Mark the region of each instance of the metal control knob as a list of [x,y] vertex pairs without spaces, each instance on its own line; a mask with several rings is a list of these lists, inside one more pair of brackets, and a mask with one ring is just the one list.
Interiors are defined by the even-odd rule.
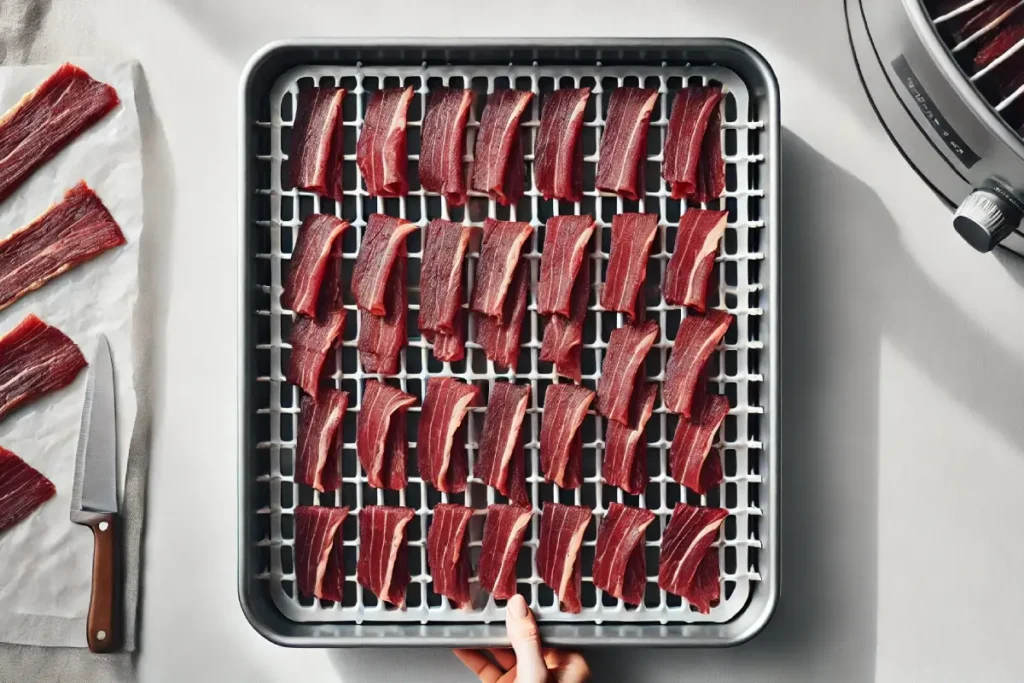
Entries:
[[990,179],[969,195],[957,209],[953,222],[955,230],[973,247],[980,252],[990,252],[1010,234],[1019,227],[1024,216],[1024,203],[1012,191],[999,181]]

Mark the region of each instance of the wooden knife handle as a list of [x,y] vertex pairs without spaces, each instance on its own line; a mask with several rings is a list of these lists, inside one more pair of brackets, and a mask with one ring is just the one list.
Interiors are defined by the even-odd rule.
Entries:
[[113,652],[120,648],[121,630],[120,533],[120,524],[117,514],[101,513],[85,513],[81,522],[90,527],[94,535],[94,551],[91,596],[87,622],[87,639],[90,651],[100,653]]

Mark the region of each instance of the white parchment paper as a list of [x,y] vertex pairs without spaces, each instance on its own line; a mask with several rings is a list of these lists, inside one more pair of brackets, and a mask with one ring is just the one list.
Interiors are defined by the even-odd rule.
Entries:
[[[95,78],[115,87],[122,103],[42,167],[0,205],[0,235],[5,236],[34,219],[83,178],[94,189],[122,229],[128,243],[62,275],[0,313],[0,333],[6,333],[30,312],[69,335],[91,361],[100,332],[108,337],[113,355],[117,404],[119,486],[122,494],[130,442],[136,414],[133,368],[135,359],[133,316],[138,289],[139,245],[143,218],[141,140],[133,86],[134,63],[97,65],[86,61],[75,62]],[[57,495],[25,520],[0,535],[0,642],[53,646],[86,646],[85,619],[90,597],[92,534],[88,528],[70,523],[69,514],[76,451],[86,379],[84,370],[72,385],[22,408],[0,422],[0,444],[17,454],[55,483]],[[5,111],[58,67],[58,65],[0,68],[0,111]]]

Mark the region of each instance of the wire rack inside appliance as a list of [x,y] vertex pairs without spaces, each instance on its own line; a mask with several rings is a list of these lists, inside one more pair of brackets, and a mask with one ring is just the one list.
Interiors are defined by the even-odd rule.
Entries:
[[[764,127],[742,81],[733,71],[715,66],[662,67],[426,66],[418,67],[314,66],[289,70],[271,89],[268,120],[258,122],[258,195],[269,204],[270,220],[258,222],[256,350],[259,382],[267,383],[269,402],[256,408],[261,440],[257,445],[259,515],[267,515],[269,534],[258,543],[262,575],[277,607],[291,620],[330,622],[495,622],[504,619],[504,607],[472,585],[476,602],[473,610],[455,610],[431,589],[425,542],[433,505],[444,500],[478,508],[470,528],[470,551],[476,568],[486,505],[505,499],[473,477],[464,495],[439,494],[419,478],[415,465],[418,405],[409,411],[410,477],[406,491],[389,493],[369,487],[355,454],[355,426],[366,378],[355,351],[360,318],[347,290],[348,327],[334,363],[336,385],[349,393],[349,408],[343,425],[342,490],[322,495],[294,482],[294,453],[300,390],[284,381],[292,313],[280,307],[281,283],[301,220],[313,212],[332,212],[353,224],[344,236],[344,280],[348,283],[369,213],[378,212],[404,217],[421,227],[438,217],[480,226],[486,216],[530,222],[536,230],[523,249],[530,262],[532,284],[518,371],[502,373],[486,360],[476,340],[476,322],[470,315],[466,361],[449,364],[436,361],[416,328],[422,235],[418,230],[409,237],[409,347],[403,352],[400,373],[386,380],[422,400],[428,375],[451,375],[480,386],[486,395],[496,379],[528,383],[532,388],[530,408],[523,425],[528,487],[535,511],[517,566],[517,585],[541,621],[664,623],[723,623],[740,614],[759,581],[759,496],[767,461],[760,439],[762,371],[760,365],[764,289],[761,267],[767,251],[763,235],[760,137]],[[643,371],[659,384],[683,311],[666,305],[659,292],[684,203],[671,199],[659,169],[672,95],[688,84],[712,82],[723,85],[723,145],[727,166],[727,192],[717,203],[730,211],[719,260],[715,305],[730,310],[738,319],[710,364],[711,383],[729,396],[732,407],[712,456],[724,458],[726,481],[704,498],[689,492],[669,478],[667,456],[677,419],[659,401],[646,433],[651,480],[644,496],[632,496],[600,482],[604,421],[591,411],[584,424],[583,487],[564,491],[543,480],[539,468],[539,436],[545,387],[560,380],[549,365],[538,360],[544,322],[535,305],[544,222],[552,214],[585,213],[595,216],[593,289],[584,337],[583,384],[595,389],[610,332],[625,322],[621,314],[603,311],[598,304],[613,215],[631,210],[658,213],[660,226],[649,264],[646,288],[646,316],[660,323],[661,333]],[[466,208],[449,207],[440,197],[420,191],[418,180],[420,130],[428,92],[442,85],[474,88],[476,94],[465,145],[468,169],[486,93],[511,86],[536,93],[521,125],[528,171],[526,196],[513,208],[502,207],[474,192]],[[658,545],[675,502],[725,507],[730,513],[719,536],[722,601],[707,616],[657,587]],[[344,201],[339,203],[290,187],[287,161],[298,91],[314,85],[344,87]],[[640,204],[594,192],[595,168],[610,89],[624,85],[658,88],[661,94],[651,120],[646,174],[647,196]],[[543,94],[558,87],[589,87],[593,90],[583,126],[585,200],[576,204],[543,200],[532,181],[532,158]],[[408,123],[410,192],[406,199],[369,198],[355,163],[355,143],[372,90],[401,85],[415,87]],[[406,505],[418,514],[407,528],[411,582],[404,611],[384,605],[355,581],[359,510],[370,504]],[[611,500],[648,508],[659,516],[645,536],[648,580],[644,604],[635,610],[595,588],[591,576],[597,530]],[[352,511],[343,526],[347,579],[342,604],[299,597],[294,572],[294,507],[301,504],[348,505]],[[582,549],[582,614],[562,613],[552,592],[535,572],[541,505],[546,501],[588,505],[595,510]],[[485,412],[481,406],[468,415],[467,447],[471,471]],[[467,292],[471,291],[478,251],[472,248],[465,270]]]

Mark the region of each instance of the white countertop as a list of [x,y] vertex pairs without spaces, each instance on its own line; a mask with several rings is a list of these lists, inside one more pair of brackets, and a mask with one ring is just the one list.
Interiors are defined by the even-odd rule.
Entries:
[[471,677],[446,650],[298,651],[273,646],[249,628],[236,598],[237,103],[239,74],[251,53],[270,40],[313,35],[526,36],[534,35],[729,36],[754,45],[774,67],[781,85],[783,118],[782,339],[783,478],[782,597],[775,618],[762,635],[739,648],[711,651],[610,651],[587,653],[599,680],[801,681],[1013,680],[1024,670],[1024,650],[1016,641],[1024,591],[1011,576],[1024,559],[1016,515],[1024,473],[1024,260],[974,254],[952,231],[947,210],[907,165],[884,133],[861,90],[847,41],[841,0],[648,0],[643,3],[593,0],[584,14],[572,2],[526,0],[485,12],[483,4],[460,1],[366,3],[253,0],[60,0],[38,3],[41,28],[35,47],[0,41],[0,51],[13,61],[83,57],[138,58],[145,71],[152,108],[140,102],[146,146],[146,234],[143,257],[154,317],[152,459],[146,538],[140,671],[142,681],[470,681]]

